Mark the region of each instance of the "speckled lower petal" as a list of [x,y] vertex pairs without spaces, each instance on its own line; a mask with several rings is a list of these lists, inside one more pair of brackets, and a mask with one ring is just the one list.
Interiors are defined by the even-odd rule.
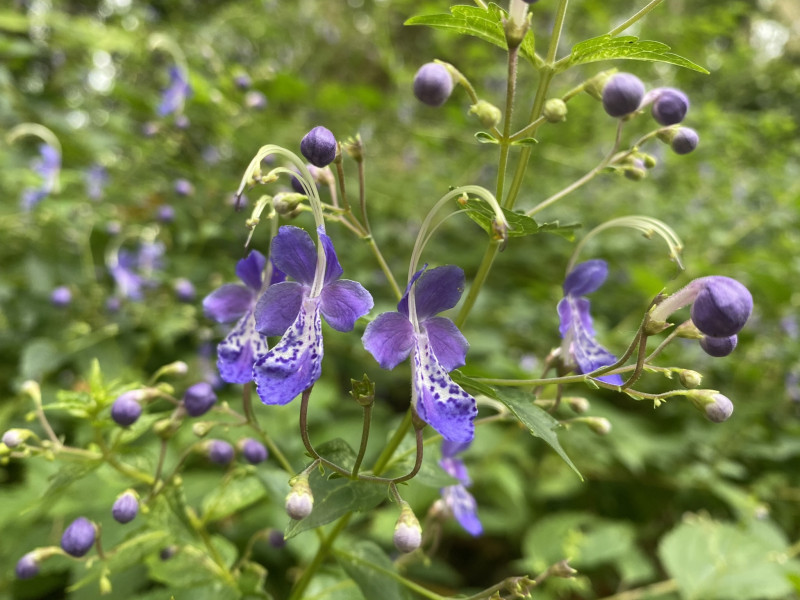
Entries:
[[[566,297],[559,305],[563,335],[570,355],[574,360],[580,373],[589,373],[604,366],[612,365],[617,361],[616,357],[602,346],[595,340],[588,309],[589,305],[585,298]],[[622,385],[623,381],[619,374],[601,376],[598,379],[614,385]]]
[[475,399],[456,384],[452,380],[436,358],[425,332],[420,332],[417,336],[414,349],[415,379],[414,383],[417,397],[416,410],[420,417],[447,440],[454,442],[470,442],[474,436],[474,426],[473,421],[478,412]]
[[475,499],[467,490],[464,485],[454,485],[443,488],[441,492],[442,498],[444,502],[463,529],[474,536],[478,536],[482,534],[483,530],[482,525],[477,515],[477,503]]
[[245,384],[253,379],[253,366],[257,358],[266,354],[268,350],[267,338],[255,330],[255,320],[251,310],[241,319],[222,342],[217,347],[217,366],[222,380],[231,383]]
[[285,333],[278,344],[255,362],[253,369],[253,377],[256,383],[257,392],[263,403],[285,405],[308,388],[320,377],[323,351],[319,305],[319,298],[311,298],[304,301],[294,322]]

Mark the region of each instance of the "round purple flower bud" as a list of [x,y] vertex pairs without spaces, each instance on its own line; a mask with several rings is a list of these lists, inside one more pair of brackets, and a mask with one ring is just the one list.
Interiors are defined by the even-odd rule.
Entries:
[[250,76],[246,74],[239,74],[234,78],[234,82],[236,86],[240,89],[245,90],[250,87],[252,82]]
[[15,574],[18,579],[28,579],[36,576],[39,572],[39,564],[36,558],[35,552],[30,552],[21,557],[17,563],[15,569]]
[[68,306],[72,300],[72,294],[69,288],[65,286],[59,286],[54,289],[51,294],[51,303],[55,306],[60,308]]
[[235,453],[233,446],[228,442],[221,440],[210,440],[207,446],[207,453],[210,460],[215,463],[221,465],[227,465],[232,461]]
[[746,287],[737,281],[728,277],[720,276],[710,276],[703,279],[703,286],[694,301],[691,311],[691,318],[697,328],[706,335],[719,338],[723,338],[735,335],[742,329],[752,312],[753,306],[753,299]]
[[251,109],[255,109],[259,110],[265,108],[267,105],[267,98],[261,91],[251,90],[246,93],[244,101],[246,106]]
[[139,503],[137,498],[131,491],[127,491],[118,497],[112,507],[112,515],[115,520],[120,523],[123,524],[130,522],[136,517],[139,509]]
[[736,335],[725,337],[718,337],[704,336],[699,341],[701,348],[708,354],[713,357],[725,357],[732,353],[736,346],[738,341],[738,336]]
[[268,536],[268,541],[271,546],[278,549],[285,547],[286,541],[284,535],[282,531],[275,529],[271,529]]
[[652,113],[655,120],[660,124],[665,126],[674,125],[682,122],[689,108],[689,99],[682,91],[672,88],[665,88],[660,93],[653,104]]
[[429,106],[436,107],[443,105],[453,91],[453,79],[450,73],[446,67],[440,64],[431,62],[424,65],[418,70],[414,78],[413,87],[413,91],[418,100]]
[[705,405],[704,409],[707,417],[711,422],[720,423],[725,421],[733,414],[734,406],[728,397],[718,393],[712,396],[714,401]]
[[265,461],[268,457],[268,452],[264,445],[252,438],[246,438],[241,445],[242,454],[247,462],[254,465]]
[[188,196],[194,194],[194,188],[192,184],[186,179],[181,178],[176,180],[174,184],[174,189],[177,194],[183,196]]
[[184,394],[183,400],[186,411],[190,416],[197,417],[202,415],[209,411],[216,401],[217,397],[211,385],[207,382],[199,382],[189,387]]
[[96,532],[95,525],[90,521],[84,517],[79,517],[72,522],[63,533],[61,540],[61,548],[68,554],[75,557],[82,557],[90,550],[95,541]]
[[178,301],[189,303],[195,299],[196,291],[192,282],[185,278],[179,278],[174,283],[174,288]]
[[603,89],[602,96],[602,101],[604,109],[610,116],[618,118],[629,114],[637,110],[641,103],[645,93],[645,89],[644,85],[638,77],[628,73],[617,73],[610,78]]
[[337,142],[332,132],[323,126],[316,126],[304,136],[300,144],[301,152],[306,159],[313,165],[321,168],[326,166],[335,160],[337,149]]
[[174,221],[175,217],[175,209],[170,205],[162,205],[158,207],[156,215],[157,220],[162,223],[170,223]]
[[130,426],[137,421],[143,411],[139,399],[139,390],[132,390],[124,393],[116,398],[111,408],[111,418],[118,424],[124,427]]
[[699,136],[694,129],[686,127],[680,127],[671,140],[671,149],[677,154],[682,155],[690,153],[696,148],[699,142]]

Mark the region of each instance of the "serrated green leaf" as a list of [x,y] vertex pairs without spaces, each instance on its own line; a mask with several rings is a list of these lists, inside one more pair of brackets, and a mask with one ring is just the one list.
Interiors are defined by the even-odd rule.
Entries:
[[551,446],[582,480],[582,475],[561,446],[557,436],[555,430],[561,427],[557,420],[544,410],[532,403],[533,396],[512,388],[500,388],[496,390],[497,397],[528,430],[533,435],[541,439]]
[[613,37],[607,34],[576,44],[573,48],[569,60],[559,67],[556,71],[562,71],[574,65],[615,59],[624,59],[667,63],[708,74],[707,70],[691,61],[672,52],[670,47],[660,42],[640,39],[634,36],[625,36]]
[[408,591],[391,574],[398,576],[390,559],[377,544],[369,541],[360,541],[348,546],[346,551],[337,550],[336,555],[341,565],[350,577],[355,581],[365,598],[379,598],[383,600],[407,600],[409,596]]
[[[453,31],[458,34],[476,37],[501,48],[507,49],[503,20],[507,17],[507,13],[495,3],[489,3],[487,8],[464,5],[451,6],[451,14],[420,15],[409,19],[403,24],[408,25],[425,25],[436,29]],[[529,29],[519,48],[520,54],[526,58],[534,65],[538,67],[542,64],[542,60],[536,55],[533,32]]]
[[[504,214],[509,224],[508,237],[520,237],[545,232],[557,234],[570,239],[574,239],[574,229],[579,228],[579,224],[560,225],[558,221],[540,224],[532,218],[523,214],[503,209]],[[466,209],[467,215],[491,236],[495,234],[491,225],[495,220],[495,213],[487,203],[476,199],[468,199],[462,206]]]
[[500,142],[490,134],[484,131],[480,131],[475,133],[475,137],[478,142],[484,144],[490,143],[491,144],[496,144]]
[[203,521],[207,522],[222,519],[262,499],[266,494],[266,490],[263,484],[253,475],[242,469],[220,486],[212,490],[204,499],[202,503]]
[[758,600],[791,597],[792,586],[787,577],[789,573],[797,573],[800,568],[796,560],[786,560],[787,543],[781,531],[769,521],[750,521],[743,526],[714,521],[708,518],[692,517],[664,536],[659,547],[659,555],[667,571],[676,581],[683,598],[711,600]]

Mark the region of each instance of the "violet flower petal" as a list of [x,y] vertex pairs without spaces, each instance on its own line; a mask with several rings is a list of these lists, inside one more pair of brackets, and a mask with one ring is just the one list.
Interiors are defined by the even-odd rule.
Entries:
[[255,320],[252,312],[248,312],[236,325],[226,337],[217,347],[217,365],[221,379],[226,382],[243,384],[250,382],[253,378],[253,367],[256,360],[268,352],[267,338],[255,330]]
[[454,457],[448,457],[442,459],[439,463],[443,470],[453,477],[459,480],[461,484],[468,486],[472,484],[466,468],[462,460]]
[[419,416],[447,440],[457,442],[470,442],[474,436],[474,426],[473,421],[478,412],[475,399],[452,381],[448,374],[437,360],[426,334],[422,332],[415,339],[414,359],[415,365],[415,386],[417,397],[416,409]]
[[[465,282],[464,274],[462,269],[453,265],[445,265],[428,270],[421,274],[415,285],[415,300],[417,317],[420,321],[453,307],[457,304],[464,290]],[[398,305],[398,310],[404,314],[408,315],[408,290]]]
[[319,302],[317,298],[305,299],[293,324],[285,333],[278,344],[255,362],[253,369],[253,377],[256,383],[257,392],[263,403],[273,405],[285,405],[317,381],[321,374],[321,366],[323,351]]
[[[568,345],[570,354],[577,364],[579,373],[589,373],[604,366],[612,365],[617,361],[616,357],[597,342],[594,338],[594,333],[592,329],[587,327],[587,320],[591,325],[591,318],[588,311],[589,303],[585,298],[578,298],[568,297],[559,302],[559,313],[562,318],[562,329],[566,325],[566,332],[562,334]],[[601,376],[597,379],[615,385],[622,385],[622,377],[618,374]]]
[[298,227],[285,225],[281,227],[272,241],[272,258],[275,264],[280,270],[301,283],[310,286],[313,282],[315,274],[317,259],[317,252],[313,241],[306,231]]
[[407,317],[397,312],[386,312],[377,316],[366,328],[362,340],[365,348],[376,360],[382,368],[391,370],[401,362],[405,360],[414,346],[415,338],[412,324]]
[[236,273],[242,282],[254,291],[259,292],[262,285],[263,272],[266,265],[266,257],[260,252],[253,249],[246,258],[239,260],[236,266]]
[[254,293],[248,288],[238,284],[225,284],[205,297],[203,301],[204,313],[210,318],[220,323],[229,323],[239,319],[251,309]]
[[303,300],[308,294],[308,288],[296,282],[283,282],[270,285],[258,299],[254,310],[256,330],[265,335],[283,335],[296,319],[300,310]]
[[323,284],[325,287],[340,277],[343,273],[343,269],[340,264],[332,242],[329,236],[327,236],[320,225],[317,230],[320,241],[322,243],[326,258],[326,266]]
[[455,455],[464,451],[470,446],[470,443],[456,442],[452,442],[447,440],[443,440],[441,448],[442,456],[444,458],[453,458]]
[[563,285],[564,295],[579,296],[583,296],[596,290],[605,282],[608,274],[608,266],[605,260],[599,259],[593,259],[581,263],[574,267],[566,277]]
[[444,369],[448,372],[464,365],[469,344],[458,328],[451,320],[444,317],[431,317],[420,323],[426,331],[435,356]]
[[324,286],[320,296],[320,306],[322,315],[330,326],[337,331],[347,332],[352,330],[357,319],[367,314],[373,308],[373,300],[371,295],[360,283],[349,280],[336,280]]
[[455,485],[442,488],[442,497],[446,505],[450,510],[462,528],[473,536],[478,536],[482,534],[483,528],[481,523],[477,515],[477,503],[474,498],[463,485]]

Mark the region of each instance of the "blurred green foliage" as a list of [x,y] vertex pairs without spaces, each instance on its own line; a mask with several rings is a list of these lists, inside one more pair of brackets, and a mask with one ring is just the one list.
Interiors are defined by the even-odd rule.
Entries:
[[[374,233],[401,282],[419,224],[435,200],[456,184],[495,185],[497,148],[474,141],[475,122],[462,89],[440,110],[417,104],[410,91],[415,69],[437,57],[467,74],[483,98],[501,106],[505,87],[505,52],[484,42],[402,23],[411,16],[448,12],[447,2],[411,0],[164,2],[30,0],[0,8],[0,128],[5,131],[29,121],[53,130],[63,148],[60,188],[27,214],[19,210],[19,196],[40,180],[30,167],[40,144],[28,136],[0,146],[4,196],[0,212],[0,430],[30,422],[31,400],[18,389],[25,379],[40,380],[53,427],[72,445],[92,445],[96,428],[109,425],[107,407],[114,397],[173,360],[191,365],[185,380],[170,380],[180,390],[214,369],[213,345],[225,334],[202,315],[199,299],[232,277],[248,232],[230,200],[245,166],[261,144],[277,143],[297,152],[301,136],[322,123],[343,140],[359,132],[366,150],[368,202]],[[800,337],[797,320],[800,273],[800,47],[798,6],[791,0],[686,2],[669,0],[629,33],[661,42],[711,72],[707,75],[669,65],[626,61],[580,65],[555,79],[550,94],[558,96],[610,65],[636,74],[650,87],[675,85],[688,93],[692,104],[686,124],[700,132],[701,146],[689,156],[676,156],[654,141],[647,148],[659,161],[642,182],[606,174],[536,217],[541,221],[580,222],[577,238],[609,218],[642,213],[668,222],[686,243],[681,274],[658,243],[618,229],[594,239],[582,256],[609,260],[610,280],[591,300],[603,345],[621,353],[653,296],[710,273],[736,277],[750,288],[757,307],[731,358],[711,359],[694,343],[673,343],[661,361],[701,371],[706,385],[731,397],[737,410],[726,424],[710,424],[685,401],[671,401],[657,409],[615,394],[574,385],[566,393],[590,400],[590,415],[609,418],[614,429],[602,438],[577,425],[559,431],[560,444],[586,479],[582,482],[550,447],[524,430],[497,424],[482,426],[466,458],[486,534],[474,540],[451,523],[431,561],[407,564],[407,575],[443,593],[481,589],[516,573],[537,574],[566,557],[580,573],[575,579],[548,579],[536,598],[600,598],[645,585],[664,598],[791,598],[800,593],[800,568],[795,560],[800,536]],[[125,532],[108,518],[113,498],[131,483],[107,466],[14,459],[0,468],[0,598],[97,598],[97,584],[68,588],[86,576],[100,578],[100,565],[88,571],[59,557],[46,562],[35,580],[14,581],[13,564],[37,545],[57,544],[63,526],[79,513],[105,523],[103,545],[130,544],[111,567],[114,598],[239,598],[262,580],[274,598],[285,598],[298,566],[309,564],[318,540],[305,531],[280,550],[257,540],[252,559],[267,570],[244,573],[238,587],[221,591],[199,576],[191,550],[162,562],[157,553],[168,544],[201,547],[170,518],[167,503],[184,502],[200,510],[223,560],[233,563],[255,530],[285,527],[286,476],[276,465],[222,472],[192,458],[183,474],[187,497],[153,503],[149,530]],[[471,345],[466,375],[528,377],[559,342],[556,306],[573,243],[557,235],[536,235],[508,243],[463,331]],[[381,371],[353,336],[327,331],[324,377],[315,388],[311,432],[319,442],[360,432],[361,410],[340,391],[365,372],[377,383],[376,419],[368,458],[374,459],[408,405],[408,370]],[[585,93],[570,102],[567,122],[541,127],[517,207],[528,209],[586,173],[612,144],[616,123]],[[339,562],[326,565],[307,590],[307,598],[352,598],[378,584],[358,556],[386,566],[389,551],[396,508],[386,503],[372,514],[358,514],[341,540]],[[123,300],[118,311],[107,310],[115,287],[108,268],[119,248],[133,250],[141,240],[159,240],[167,249],[142,302]],[[575,0],[570,4],[559,57],[577,42],[603,34],[639,8],[636,3]],[[466,219],[443,225],[423,259],[434,264],[457,263],[472,277],[482,256],[486,234]],[[395,301],[365,244],[349,243],[347,230],[330,226],[347,276],[370,288],[380,309],[390,309]],[[294,466],[306,461],[296,427],[296,407],[255,407]],[[175,61],[186,63],[192,91],[184,110],[189,125],[155,112]],[[152,420],[129,434],[126,459],[151,472],[159,455],[156,443],[139,437]],[[403,491],[420,517],[438,496],[441,476]],[[555,2],[533,4],[533,28],[540,54],[552,24]],[[534,94],[536,73],[521,63],[517,112],[520,127]],[[88,199],[84,176],[93,164],[109,173],[102,200]],[[62,284],[72,289],[73,303],[60,309],[50,303],[51,290]],[[196,300],[180,303],[173,287],[179,277],[195,285]],[[660,375],[648,375],[643,390],[667,390]],[[91,426],[79,417],[87,396],[94,402]],[[196,439],[186,427],[172,443],[179,449]],[[92,391],[91,364],[98,358],[103,380]],[[266,107],[248,106],[252,91],[265,94]],[[220,395],[234,406],[240,393],[229,385]],[[631,124],[631,140],[648,130],[640,118]],[[192,182],[191,195],[175,192],[178,178]],[[158,221],[163,206],[174,207],[174,221]],[[436,452],[426,453],[431,474],[436,472]],[[263,224],[252,244],[264,250]],[[357,190],[355,169],[349,169],[348,186]],[[219,435],[237,441],[233,426]]]

